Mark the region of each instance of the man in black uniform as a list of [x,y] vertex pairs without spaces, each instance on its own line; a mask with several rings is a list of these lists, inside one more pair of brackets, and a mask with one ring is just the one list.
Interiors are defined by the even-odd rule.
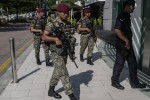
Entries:
[[113,88],[114,87],[123,90],[124,88],[119,82],[119,77],[124,65],[125,61],[125,59],[128,63],[129,69],[130,82],[131,88],[145,88],[146,86],[145,84],[141,84],[138,79],[137,75],[137,71],[138,65],[135,56],[132,43],[132,37],[131,24],[130,13],[133,13],[135,5],[135,1],[133,0],[127,0],[122,4],[124,4],[123,7],[124,8],[122,13],[117,17],[115,26],[116,40],[115,46],[116,48],[116,59],[113,70],[113,74],[111,78]]

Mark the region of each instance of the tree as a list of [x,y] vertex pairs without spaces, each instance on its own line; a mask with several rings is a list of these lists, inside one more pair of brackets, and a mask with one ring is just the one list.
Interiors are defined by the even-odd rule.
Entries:
[[33,11],[37,10],[35,9],[40,6],[40,0],[0,0],[0,8],[2,8],[6,13],[3,14],[8,16],[10,14],[16,14],[17,18],[18,21],[18,14],[20,13],[24,13]]

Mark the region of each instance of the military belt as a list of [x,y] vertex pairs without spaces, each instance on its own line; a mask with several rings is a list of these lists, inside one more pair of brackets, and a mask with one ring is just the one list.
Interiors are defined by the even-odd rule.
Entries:
[[80,34],[85,35],[90,34],[87,32],[83,32]]

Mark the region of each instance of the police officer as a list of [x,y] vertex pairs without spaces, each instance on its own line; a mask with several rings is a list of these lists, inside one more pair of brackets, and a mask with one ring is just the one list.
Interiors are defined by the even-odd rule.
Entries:
[[[31,28],[31,32],[33,32],[34,36],[34,43],[35,53],[36,61],[38,65],[41,65],[40,56],[39,58],[40,54],[39,56],[40,51],[41,39],[42,34],[45,27],[45,23],[43,17],[43,9],[42,8],[38,8],[37,11],[37,15],[32,21],[30,26]],[[49,48],[45,45],[47,44],[43,44],[44,51],[45,55],[46,62],[46,66],[52,65],[52,63],[48,60],[50,60],[49,57]]]
[[125,0],[123,4],[123,8],[124,8],[122,13],[118,15],[115,26],[116,40],[115,44],[116,50],[116,59],[113,70],[113,74],[111,78],[113,88],[114,87],[123,90],[124,88],[119,82],[119,77],[124,65],[126,59],[127,63],[128,62],[130,81],[131,88],[145,88],[146,86],[145,84],[141,84],[138,79],[137,75],[137,71],[138,65],[135,56],[132,43],[132,37],[131,24],[130,13],[134,13],[133,12],[135,8],[135,1],[133,0]]
[[94,45],[95,47],[95,41],[94,43],[95,39],[90,35],[95,35],[95,33],[91,34],[91,31],[89,27],[88,26],[88,25],[92,26],[93,29],[94,22],[92,18],[91,17],[91,9],[87,7],[87,9],[86,7],[83,11],[84,13],[84,17],[79,20],[78,25],[78,32],[81,34],[80,39],[80,47],[81,45],[80,50],[80,61],[84,62],[82,61],[84,61],[83,55],[85,51],[85,50],[88,46],[87,60],[87,64],[94,65],[92,61],[91,61],[93,53]]
[[61,80],[64,88],[65,89],[65,93],[69,96],[70,100],[77,100],[74,95],[73,91],[69,77],[69,75],[68,71],[66,67],[67,58],[67,54],[58,54],[60,53],[56,52],[60,50],[59,46],[63,47],[62,42],[64,42],[59,39],[59,38],[55,36],[55,33],[53,33],[54,29],[55,31],[57,27],[60,27],[67,26],[67,25],[69,22],[68,23],[67,19],[69,8],[68,4],[63,3],[59,3],[57,7],[57,15],[56,19],[51,22],[47,23],[44,33],[42,37],[43,40],[47,42],[49,42],[50,45],[51,55],[54,65],[54,69],[50,82],[50,86],[48,91],[48,95],[55,98],[60,99],[62,98],[60,94],[56,93],[54,89],[57,84],[59,80]]

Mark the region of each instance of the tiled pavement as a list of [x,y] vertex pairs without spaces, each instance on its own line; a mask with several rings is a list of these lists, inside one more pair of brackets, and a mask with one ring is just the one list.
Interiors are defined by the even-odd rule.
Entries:
[[[110,78],[112,73],[112,69],[108,67],[108,66],[101,58],[101,51],[98,52],[98,50],[95,46],[94,51],[94,57],[93,55],[94,66],[86,65],[86,61],[82,62],[79,61],[79,47],[80,49],[79,40],[79,36],[80,35],[76,34],[77,42],[76,51],[76,55],[77,57],[76,62],[79,67],[78,70],[73,63],[69,59],[67,66],[70,76],[74,90],[75,95],[78,99],[79,100],[150,100],[150,97],[147,96],[137,89],[131,89],[129,83],[125,80],[120,83],[125,86],[125,90],[119,90],[112,87],[111,88],[111,83]],[[19,81],[19,83],[11,83],[11,81],[3,92],[0,97],[0,100],[57,100],[53,98],[48,96],[47,93],[49,86],[49,81],[52,74],[54,68],[52,67],[46,67],[45,65],[43,49],[41,47],[41,60],[44,60],[43,61],[42,65],[38,66],[35,61],[34,53],[34,49],[31,51],[26,59],[19,69],[17,73]],[[57,92],[58,92],[62,95],[62,99],[60,100],[69,100],[68,96],[64,93],[61,82],[60,81],[56,88]],[[102,41],[98,40],[97,45]],[[86,57],[86,53],[85,52],[84,57]]]

